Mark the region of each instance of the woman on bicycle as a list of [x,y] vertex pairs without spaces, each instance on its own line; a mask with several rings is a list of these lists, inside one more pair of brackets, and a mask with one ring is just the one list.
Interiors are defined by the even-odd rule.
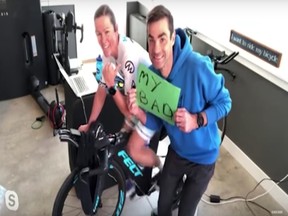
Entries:
[[[103,77],[99,84],[99,88],[95,94],[91,113],[87,124],[81,125],[79,128],[80,131],[87,131],[91,122],[95,121],[98,117],[101,111],[105,101],[107,93],[111,95],[122,114],[125,116],[125,128],[128,129],[133,125],[133,116],[129,113],[125,97],[129,89],[135,86],[135,81],[138,65],[142,63],[150,67],[151,62],[147,51],[136,42],[124,35],[119,34],[118,30],[118,26],[113,12],[109,6],[104,4],[97,9],[94,16],[94,20],[95,30],[98,42],[103,52]],[[115,86],[115,79],[116,75],[124,79],[124,96]]]
[[[130,131],[134,127],[138,118],[142,123],[145,116],[142,112],[135,116],[130,113],[127,106],[126,93],[133,87],[135,87],[135,82],[138,65],[141,63],[148,67],[152,64],[147,51],[136,42],[126,36],[119,34],[114,14],[110,7],[104,4],[97,9],[94,16],[95,31],[97,36],[98,42],[104,54],[103,59],[104,64],[103,71],[103,78],[96,93],[95,94],[92,109],[88,123],[79,127],[79,131],[87,131],[91,122],[95,121],[98,117],[103,107],[107,92],[112,96],[121,113],[125,116],[125,122],[123,127],[126,131]],[[161,162],[152,149],[147,148],[143,144],[144,151],[151,155],[152,159],[151,163],[145,164],[143,165],[157,166],[161,167]],[[114,88],[116,74],[124,79],[124,95],[118,90]]]

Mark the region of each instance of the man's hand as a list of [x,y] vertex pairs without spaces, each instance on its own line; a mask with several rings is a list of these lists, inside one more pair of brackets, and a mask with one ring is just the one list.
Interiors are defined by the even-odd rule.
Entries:
[[103,66],[103,71],[102,71],[105,82],[108,87],[110,87],[114,86],[115,82],[114,84],[115,81],[114,81],[117,74],[119,70],[121,65],[119,63],[116,68],[114,64],[110,62],[110,63],[105,64],[104,68]]
[[197,116],[196,114],[192,114],[188,112],[185,108],[178,108],[174,115],[174,117],[175,123],[180,130],[187,133],[191,132],[193,130],[198,128],[197,120]]

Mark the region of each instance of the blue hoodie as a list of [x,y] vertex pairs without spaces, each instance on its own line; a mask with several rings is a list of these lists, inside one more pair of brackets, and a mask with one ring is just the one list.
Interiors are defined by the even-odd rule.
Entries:
[[[176,125],[172,125],[162,120],[150,113],[147,113],[146,127],[152,130],[159,130],[163,124],[166,128],[173,150],[180,156],[192,162],[202,164],[211,164],[215,162],[219,154],[220,138],[218,130],[217,121],[228,114],[231,109],[231,100],[230,95],[224,84],[224,79],[222,75],[214,73],[213,65],[209,57],[203,56],[196,52],[194,52],[187,36],[182,29],[177,29],[176,34],[175,43],[173,49],[173,65],[170,73],[166,80],[172,84],[180,88],[181,90],[178,108],[185,107],[187,111],[193,114],[204,111],[206,113],[208,124],[205,126],[187,133],[180,130]],[[161,73],[152,66],[149,68],[162,77]]]

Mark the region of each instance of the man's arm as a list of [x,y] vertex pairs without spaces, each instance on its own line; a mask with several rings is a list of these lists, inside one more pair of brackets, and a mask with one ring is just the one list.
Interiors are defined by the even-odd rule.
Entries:
[[201,86],[203,97],[205,98],[206,102],[205,108],[198,112],[205,112],[204,121],[205,125],[213,124],[218,121],[229,113],[231,109],[232,102],[229,91],[225,86],[225,80],[223,75],[215,73],[213,66],[210,61],[204,61],[199,74],[199,79],[201,79],[202,86]]

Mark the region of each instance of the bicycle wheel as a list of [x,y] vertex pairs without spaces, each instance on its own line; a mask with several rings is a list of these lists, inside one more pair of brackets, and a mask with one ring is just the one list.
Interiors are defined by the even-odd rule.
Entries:
[[[106,186],[103,190],[102,194],[100,199],[95,199],[93,206],[98,206],[91,215],[104,216],[117,216],[121,214],[125,201],[126,194],[125,179],[124,173],[116,162],[112,162],[105,180]],[[52,216],[82,216],[86,215],[82,209],[81,201],[77,197],[74,187],[77,181],[81,180],[77,177],[79,172],[77,170],[73,170],[66,179],[62,185],[56,197],[53,208]]]

